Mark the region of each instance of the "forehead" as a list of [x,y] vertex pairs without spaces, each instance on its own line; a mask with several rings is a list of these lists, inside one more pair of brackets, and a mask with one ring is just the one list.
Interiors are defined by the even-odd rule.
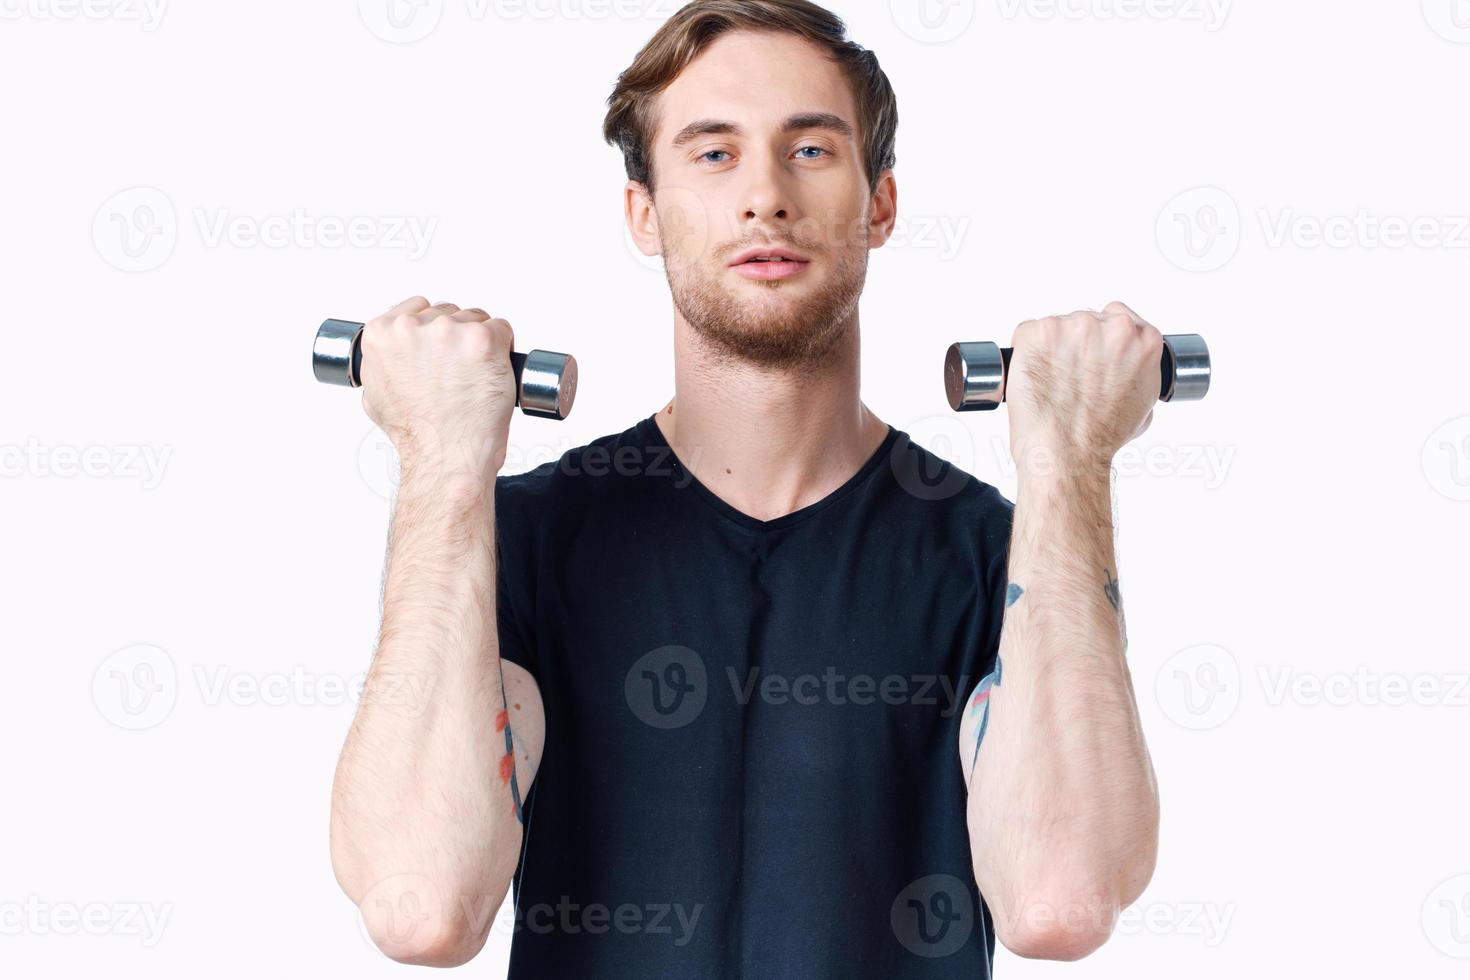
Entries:
[[730,120],[749,130],[776,129],[784,118],[798,112],[831,112],[843,118],[857,130],[856,107],[849,83],[837,65],[823,49],[796,35],[773,32],[732,31],[720,36],[706,48],[658,95],[656,150],[666,150],[674,134],[695,119],[712,118]]

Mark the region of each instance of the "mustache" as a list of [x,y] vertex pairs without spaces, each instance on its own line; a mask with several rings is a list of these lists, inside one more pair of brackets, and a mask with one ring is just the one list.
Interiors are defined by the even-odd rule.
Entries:
[[800,252],[810,252],[818,250],[816,242],[806,242],[790,236],[775,238],[752,238],[735,241],[719,247],[714,254],[722,258],[736,254],[749,248],[786,248]]

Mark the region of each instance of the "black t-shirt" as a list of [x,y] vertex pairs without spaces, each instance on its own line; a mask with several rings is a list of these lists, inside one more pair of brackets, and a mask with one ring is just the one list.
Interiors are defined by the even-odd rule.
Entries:
[[1013,506],[997,490],[933,455],[891,426],[882,446],[844,485],[814,504],[768,522],[742,514],[692,477],[650,417],[528,472],[496,479],[500,653],[535,676],[544,701],[547,741],[526,806],[524,845],[515,877],[516,921],[508,977],[637,980],[987,978],[994,947],[991,920],[973,878],[958,737],[966,696],[995,665]]

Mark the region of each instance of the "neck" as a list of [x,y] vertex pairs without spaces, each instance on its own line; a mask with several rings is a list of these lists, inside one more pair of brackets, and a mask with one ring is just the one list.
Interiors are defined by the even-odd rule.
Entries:
[[760,520],[772,520],[821,500],[851,478],[881,445],[889,428],[862,403],[859,395],[860,361],[857,315],[820,362],[791,368],[767,368],[728,358],[711,350],[680,315],[675,316],[675,396],[659,410],[656,421],[674,453],[700,483],[741,512]]

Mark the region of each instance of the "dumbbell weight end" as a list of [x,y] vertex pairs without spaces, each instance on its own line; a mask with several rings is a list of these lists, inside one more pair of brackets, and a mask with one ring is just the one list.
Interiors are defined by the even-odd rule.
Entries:
[[[946,354],[944,368],[945,391],[951,407],[955,411],[993,410],[1005,401],[1005,381],[1009,371],[1012,348],[1002,348],[992,342],[959,342],[951,345]],[[1195,401],[1205,397],[1210,385],[1211,365],[1208,349],[1203,338],[1198,334],[1165,335],[1160,367],[1160,401]]]
[[[561,420],[568,416],[574,403],[577,384],[577,363],[572,355],[534,349],[528,353],[510,352],[511,364],[516,382],[516,403],[525,414]],[[314,343],[312,361],[314,374],[318,382],[355,388],[361,386],[361,334],[364,324],[360,322],[328,319],[321,324]]]

